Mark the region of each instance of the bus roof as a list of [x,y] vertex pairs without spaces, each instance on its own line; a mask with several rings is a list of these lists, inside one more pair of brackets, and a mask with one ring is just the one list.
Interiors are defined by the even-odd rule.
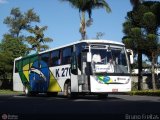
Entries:
[[70,46],[76,44],[85,42],[86,43],[103,43],[114,44],[122,46],[124,46],[124,44],[123,43],[110,40],[97,40],[91,39],[93,40],[82,40],[70,43],[71,44],[68,44],[54,48],[52,48],[48,50],[40,52],[39,53],[39,54],[47,52],[58,49]]
[[[102,43],[103,44],[104,43],[109,44],[113,44],[117,45],[124,46],[124,44],[120,42],[109,40],[103,40],[92,39],[88,40],[82,40],[70,43],[71,44],[68,44],[54,48],[49,49],[38,53],[29,55],[22,58],[28,57],[33,55],[33,56],[37,54],[40,54],[52,51],[53,50],[54,50],[66,47],[76,44],[85,42],[86,43],[91,43],[95,44],[98,43]],[[17,57],[19,58],[15,58],[15,60],[19,60],[23,57]]]

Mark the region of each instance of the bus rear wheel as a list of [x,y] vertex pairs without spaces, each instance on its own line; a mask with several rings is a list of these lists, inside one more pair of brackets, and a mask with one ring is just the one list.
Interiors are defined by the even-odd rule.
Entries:
[[28,87],[24,86],[24,93],[27,97],[29,95],[29,91]]
[[24,86],[24,92],[26,96],[35,96],[39,93],[33,91],[29,91],[28,87]]

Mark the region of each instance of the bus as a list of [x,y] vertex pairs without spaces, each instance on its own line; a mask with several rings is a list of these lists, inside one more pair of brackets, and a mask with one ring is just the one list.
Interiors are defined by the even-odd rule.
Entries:
[[65,96],[70,97],[74,97],[80,95],[88,95],[92,94],[97,95],[100,97],[106,97],[108,93],[123,92],[127,92],[131,90],[130,64],[129,59],[133,59],[132,58],[131,54],[127,54],[127,50],[123,43],[113,41],[109,40],[81,40],[73,43],[52,49],[47,50],[39,53],[23,57],[16,58],[14,61],[13,78],[13,88],[16,92],[16,90],[23,90],[26,95],[34,95],[40,93],[44,93],[51,94],[55,96],[60,92]]

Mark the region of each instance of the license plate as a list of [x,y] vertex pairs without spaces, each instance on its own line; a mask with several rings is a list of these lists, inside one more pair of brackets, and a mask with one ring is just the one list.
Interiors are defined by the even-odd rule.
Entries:
[[118,92],[118,89],[112,89],[112,92]]

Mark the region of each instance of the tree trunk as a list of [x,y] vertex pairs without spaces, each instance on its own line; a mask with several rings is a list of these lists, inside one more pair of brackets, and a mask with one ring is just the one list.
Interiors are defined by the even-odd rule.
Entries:
[[82,40],[86,39],[86,26],[85,17],[85,13],[86,12],[82,11],[81,24],[80,28],[80,32],[82,37]]
[[138,90],[142,90],[143,88],[142,75],[142,51],[140,49],[138,52]]
[[152,89],[155,90],[156,90],[156,86],[155,77],[155,66],[154,68],[155,62],[155,56],[153,52],[152,53],[152,66],[151,70],[152,74]]

